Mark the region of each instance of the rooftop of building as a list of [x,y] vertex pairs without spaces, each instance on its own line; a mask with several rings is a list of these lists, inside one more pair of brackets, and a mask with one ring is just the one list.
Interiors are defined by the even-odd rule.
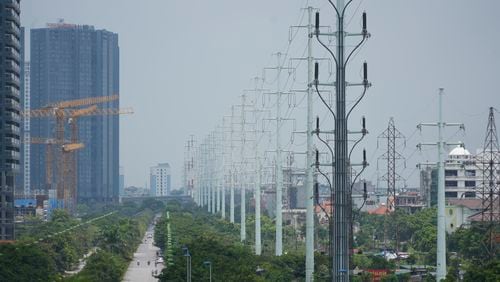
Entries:
[[463,206],[473,210],[478,210],[482,209],[482,199],[472,198],[468,198],[464,199],[447,199],[447,202],[449,206]]
[[383,202],[379,207],[372,210],[368,211],[369,214],[384,215],[389,212],[389,209],[387,207]]
[[494,220],[499,218],[500,216],[500,207],[499,202],[497,197],[492,200],[493,206],[489,206],[488,208],[468,217],[468,219],[472,222],[476,222],[489,221],[491,215],[494,219]]
[[463,146],[459,145],[458,146],[451,150],[449,154],[449,156],[468,156],[472,154],[466,149]]

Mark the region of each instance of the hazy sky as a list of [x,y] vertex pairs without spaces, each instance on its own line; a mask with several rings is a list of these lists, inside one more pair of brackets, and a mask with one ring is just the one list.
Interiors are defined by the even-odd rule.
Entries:
[[[28,28],[42,27],[61,18],[69,23],[94,25],[97,29],[105,29],[119,33],[121,106],[133,106],[135,115],[121,117],[120,163],[125,169],[126,185],[143,186],[148,179],[149,167],[161,162],[170,162],[173,172],[173,182],[176,187],[180,185],[185,142],[191,133],[201,138],[220,123],[223,115],[227,115],[231,105],[239,102],[238,96],[251,85],[251,78],[262,73],[262,69],[275,61],[271,54],[288,48],[289,25],[306,24],[307,17],[302,17],[301,7],[309,5],[320,8],[322,24],[334,25],[332,11],[325,0],[258,0],[246,1],[224,0],[141,0],[23,0],[21,21]],[[432,141],[432,131],[426,131],[421,135],[415,132],[417,122],[435,121],[437,114],[437,89],[443,86],[446,90],[444,114],[447,121],[466,123],[466,134],[456,133],[455,129],[448,130],[450,140],[462,140],[473,153],[483,144],[489,106],[500,108],[498,88],[500,57],[500,19],[498,15],[500,1],[430,0],[413,1],[393,0],[355,0],[349,12],[349,30],[360,31],[360,17],[363,10],[368,13],[368,28],[372,36],[352,62],[349,81],[360,81],[359,70],[364,59],[369,63],[369,78],[373,85],[355,113],[353,127],[362,114],[366,116],[370,134],[362,146],[367,148],[371,169],[364,175],[369,179],[376,181],[376,157],[384,152],[376,148],[376,137],[386,128],[389,117],[393,116],[399,130],[409,138],[407,146],[402,152],[408,159],[407,169],[400,172],[403,176],[412,178],[411,184],[416,183],[415,162],[432,159],[435,151],[415,152],[415,143],[422,141]],[[305,33],[300,33],[292,43],[288,57],[300,57],[307,40]],[[303,68],[296,73],[295,89],[307,78]],[[317,56],[324,56],[324,49],[318,48]],[[326,112],[317,104],[318,114]],[[306,116],[295,117],[303,120]]]

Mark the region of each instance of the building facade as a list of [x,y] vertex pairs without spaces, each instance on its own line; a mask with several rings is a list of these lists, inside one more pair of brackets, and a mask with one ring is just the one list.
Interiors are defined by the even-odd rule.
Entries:
[[[479,198],[482,196],[478,192],[481,186],[482,172],[481,167],[476,161],[476,157],[463,147],[458,146],[451,150],[445,162],[445,197],[447,200],[452,199],[458,199]],[[427,167],[426,169],[421,171],[421,182],[422,194],[429,207],[437,204],[437,192],[438,176],[436,168]]]
[[450,152],[445,164],[445,197],[449,199],[477,198],[476,197],[477,186],[480,185],[479,180],[482,174],[475,161],[475,157],[467,150],[461,147],[456,147]]
[[165,196],[170,195],[171,187],[171,182],[170,165],[166,162],[150,168],[150,196]]
[[[119,56],[118,35],[107,30],[96,30],[93,26],[83,25],[75,25],[62,22],[54,24],[49,24],[44,28],[31,29],[31,109],[38,109],[55,102],[92,97],[119,95]],[[79,202],[114,202],[118,200],[119,192],[119,116],[103,116],[81,117],[78,120],[78,129],[79,141],[86,146],[77,152],[77,185],[76,189]],[[50,190],[55,188],[53,183],[57,183],[54,175],[46,176],[46,145],[32,146],[31,155],[31,179],[32,189]],[[55,134],[55,118],[31,118],[31,137],[54,138]],[[119,107],[118,100],[97,105],[101,109],[115,109]],[[65,139],[69,139],[70,128],[67,126]],[[45,181],[48,177],[53,181]]]
[[125,181],[124,169],[123,167],[119,167],[119,193],[120,197],[124,195]]
[[0,147],[1,145],[0,156],[0,240],[15,240],[14,223],[14,199],[15,179],[20,169],[20,147],[21,139],[20,134],[21,120],[20,116],[21,104],[21,73],[22,59],[21,54],[22,50],[21,39],[20,12],[20,0],[0,0],[0,34],[1,32],[0,40],[1,44],[0,53],[1,62],[0,67],[0,96],[1,94],[0,111]]

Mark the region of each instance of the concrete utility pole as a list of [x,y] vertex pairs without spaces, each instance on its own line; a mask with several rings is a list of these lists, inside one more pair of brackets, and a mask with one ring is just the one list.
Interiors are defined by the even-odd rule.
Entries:
[[310,282],[314,280],[314,213],[313,184],[313,170],[314,148],[312,139],[313,131],[313,90],[312,86],[313,80],[313,64],[312,49],[313,27],[312,19],[313,15],[313,8],[308,6],[308,70],[307,115],[307,135],[306,180],[306,240],[306,282]]
[[206,141],[207,143],[206,137],[203,142],[200,147],[201,147],[201,178],[202,200],[202,205],[203,207],[207,206],[207,211],[210,212],[209,201],[209,191],[207,183],[207,177],[208,173],[207,162],[208,154],[207,145]]
[[243,93],[242,97],[240,121],[241,139],[240,155],[241,159],[241,167],[239,181],[240,179],[240,241],[242,242],[246,241],[246,200],[245,175],[244,168],[246,163],[245,158],[245,149],[246,141],[245,122],[246,124],[245,115],[246,99],[246,95],[247,94]]
[[234,168],[233,152],[234,146],[233,142],[234,128],[233,124],[235,115],[234,114],[234,106],[231,107],[230,126],[230,151],[229,156],[230,154],[229,161],[230,165],[229,174],[230,196],[230,222],[234,224],[234,209],[235,205],[234,200],[234,172],[235,166]]
[[[312,54],[313,49],[312,44],[313,38],[315,34],[314,29],[313,16],[316,9],[311,6],[307,7],[308,19],[308,24],[305,26],[292,26],[292,28],[307,28],[308,40],[307,50],[308,52],[307,57],[303,58],[291,58],[291,60],[307,60],[307,75],[308,79],[307,88],[307,128],[305,133],[307,137],[306,142],[306,164],[305,171],[306,179],[305,183],[306,197],[306,282],[313,281],[314,265],[314,211],[313,180],[314,160],[313,127],[313,122],[314,118],[313,113],[313,99],[314,91],[313,87],[314,83],[314,60],[321,60],[324,58],[314,58]],[[292,90],[296,92],[303,92],[304,90],[297,91]]]
[[277,67],[267,68],[263,70],[277,70],[277,76],[276,83],[277,91],[273,93],[265,93],[268,94],[273,94],[277,95],[276,104],[276,167],[276,219],[275,228],[276,226],[275,253],[276,256],[281,256],[283,252],[283,248],[282,243],[283,239],[282,212],[282,203],[283,199],[282,195],[283,189],[283,176],[282,159],[281,136],[281,127],[283,119],[281,116],[281,96],[289,93],[285,93],[281,91],[280,78],[282,70],[290,70],[290,68],[281,67],[283,63],[281,60],[282,52],[276,53],[277,59]]
[[437,146],[438,186],[437,198],[438,210],[437,235],[437,255],[436,259],[437,263],[436,281],[440,281],[446,277],[446,233],[445,210],[445,184],[444,161],[443,154],[447,145],[464,145],[461,143],[453,143],[445,142],[443,137],[445,126],[457,126],[464,130],[464,125],[461,123],[447,123],[443,121],[442,106],[442,97],[444,93],[444,88],[439,88],[439,120],[435,123],[421,123],[416,127],[420,130],[422,126],[438,126],[438,141],[435,143],[421,143],[417,145],[419,149],[423,145],[428,145]]
[[255,197],[254,195],[255,201],[255,254],[260,256],[262,252],[261,241],[261,169],[262,167],[258,151],[258,143],[256,140],[255,145],[255,168],[256,172],[255,185]]
[[223,146],[224,138],[224,123],[221,127],[217,127],[216,136],[217,136],[216,143],[216,148],[218,153],[217,172],[217,183],[218,187],[217,202],[217,212],[221,211],[221,218],[224,219],[225,217],[225,193],[224,170],[224,151],[223,153],[224,145]]
[[[246,92],[253,91],[258,91],[257,87],[253,90],[245,90],[242,96],[242,103],[236,106],[241,108],[240,123],[240,142],[241,140],[240,155],[241,160],[240,163],[240,187],[241,192],[240,195],[241,199],[240,210],[240,238],[243,243],[246,239],[246,186],[248,183],[248,166],[247,168],[248,162],[245,156],[248,141],[252,141],[247,138],[247,133],[252,132],[246,129],[247,122],[246,113],[247,109],[250,109],[253,105],[247,103],[247,96]],[[255,110],[249,110],[254,112]]]
[[196,204],[197,202],[197,193],[194,188],[195,170],[194,159],[195,161],[195,142],[194,137],[195,136],[191,135],[187,142],[185,149],[184,158],[184,166],[183,179],[184,193],[192,198]]
[[216,213],[216,192],[217,188],[216,181],[216,162],[215,141],[215,132],[213,132],[209,135],[210,153],[210,160],[209,165],[210,173],[209,177],[210,181],[211,197],[211,213],[214,214]]
[[254,188],[255,210],[255,255],[261,255],[262,251],[261,238],[261,173],[262,167],[260,158],[259,143],[258,133],[264,134],[264,128],[261,130],[257,130],[258,123],[259,119],[257,113],[265,111],[257,109],[257,102],[259,94],[263,92],[262,87],[259,87],[259,81],[264,79],[257,77],[254,78],[255,85],[254,89],[246,91],[248,92],[254,92],[254,99],[252,105],[252,109],[248,111],[253,114],[254,122],[253,124],[254,128],[251,132],[255,133],[254,134],[253,146],[254,154]]
[[[223,126],[224,130],[225,130],[223,134],[224,144],[226,150],[224,153],[223,163],[224,173],[224,185],[222,197],[222,212],[221,216],[224,220],[226,216],[225,214],[226,208],[225,206],[226,198],[225,192],[226,190],[226,186],[233,187],[232,178],[232,174],[233,162],[232,158],[233,146],[233,125],[234,107],[232,107],[232,115],[223,117]],[[234,190],[230,197],[230,201],[232,201],[232,213],[230,210],[232,220],[231,223],[234,223]],[[229,133],[229,138],[226,138],[226,133]],[[227,168],[227,174],[225,173]],[[226,123],[229,122],[229,125]]]

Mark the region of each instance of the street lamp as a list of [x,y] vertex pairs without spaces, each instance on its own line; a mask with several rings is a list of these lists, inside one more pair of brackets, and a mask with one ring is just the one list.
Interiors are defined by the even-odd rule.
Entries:
[[182,248],[184,254],[182,255],[186,257],[186,261],[187,267],[186,272],[187,282],[191,282],[191,255],[190,255],[188,247],[184,245]]
[[209,266],[209,281],[212,282],[212,265],[211,261],[207,261],[203,262],[204,266]]

